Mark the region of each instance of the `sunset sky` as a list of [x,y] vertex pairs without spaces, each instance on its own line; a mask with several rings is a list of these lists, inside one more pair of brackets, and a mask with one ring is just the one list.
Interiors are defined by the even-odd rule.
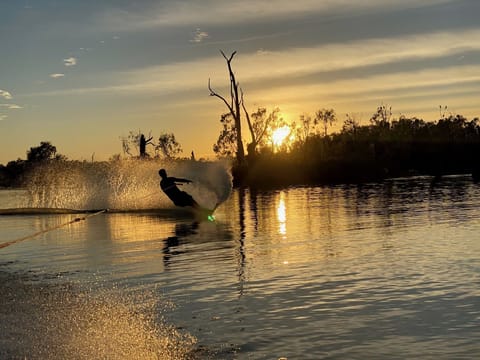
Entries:
[[347,112],[365,124],[378,105],[392,106],[393,115],[415,115],[431,121],[439,118],[439,105],[448,106],[448,110],[471,118],[480,115],[480,2],[475,0],[371,0],[357,1],[335,0],[250,0],[234,1],[212,0],[0,0],[0,164],[26,156],[26,150],[42,141],[51,141],[59,152],[73,159],[104,160],[123,151],[119,137],[140,130],[157,138],[163,132],[174,132],[187,157],[193,149],[198,157],[213,156],[212,146],[220,130],[219,117],[226,109],[219,99],[209,96],[208,78],[219,93],[227,94],[228,77],[225,61],[218,50],[228,53],[237,50],[233,65],[251,113],[259,106],[271,108],[279,106],[286,121],[295,121],[303,113],[313,113],[320,108],[335,108],[341,125]]

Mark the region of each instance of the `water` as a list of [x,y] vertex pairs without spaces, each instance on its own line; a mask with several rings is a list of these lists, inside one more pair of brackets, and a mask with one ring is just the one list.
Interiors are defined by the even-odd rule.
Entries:
[[[4,326],[0,340],[5,353],[36,358],[86,358],[95,354],[109,358],[123,358],[304,359],[343,359],[347,358],[392,359],[418,358],[427,359],[478,358],[480,354],[480,240],[480,186],[463,176],[452,176],[434,183],[427,177],[388,180],[383,183],[326,187],[296,187],[270,191],[234,190],[216,212],[216,222],[198,222],[184,213],[104,213],[1,249],[0,272],[17,303],[8,314],[0,312]],[[70,221],[74,214],[45,214],[37,215],[0,216],[1,241],[8,241]],[[47,335],[39,342],[24,314],[29,312],[44,320],[40,322]],[[0,204],[25,204],[25,195],[20,192],[0,191]],[[24,347],[19,349],[13,344],[20,331]],[[33,292],[37,303],[33,304],[26,300]]]

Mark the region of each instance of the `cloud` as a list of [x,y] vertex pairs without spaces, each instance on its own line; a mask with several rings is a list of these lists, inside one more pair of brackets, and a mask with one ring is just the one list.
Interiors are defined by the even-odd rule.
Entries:
[[48,75],[52,78],[57,79],[55,78],[60,78],[66,76],[62,73],[55,73]]
[[[421,35],[361,40],[324,45],[311,48],[291,48],[280,51],[253,51],[249,53],[238,53],[233,64],[238,79],[249,98],[258,98],[260,103],[267,99],[272,101],[287,101],[295,93],[301,94],[300,99],[305,96],[305,90],[318,101],[319,98],[333,101],[343,96],[353,96],[372,91],[377,93],[427,86],[442,86],[458,84],[480,83],[480,65],[474,66],[453,61],[442,69],[423,67],[415,69],[399,70],[398,63],[421,60],[422,64],[433,62],[438,59],[459,56],[468,51],[480,51],[480,30],[464,30],[456,32],[437,32]],[[210,77],[212,87],[220,92],[228,92],[228,79],[225,75],[225,61],[218,53],[211,57],[132,70],[127,72],[109,74],[110,82],[94,88],[81,88],[43,93],[44,96],[103,93],[108,94],[139,94],[154,93],[160,96],[194,91],[207,93],[207,82]],[[374,72],[369,74],[362,71],[367,67],[374,67],[392,64],[389,72]],[[337,79],[323,76],[331,72],[348,75]]]
[[[244,85],[249,82],[264,83],[270,79],[286,82],[293,77],[308,77],[322,72],[343,71],[363,68],[369,66],[377,66],[415,60],[425,59],[430,60],[441,59],[451,55],[460,55],[466,51],[480,51],[480,30],[469,30],[456,32],[437,32],[419,36],[407,36],[396,38],[385,38],[362,40],[317,46],[312,48],[291,48],[281,51],[264,51],[249,53],[239,53],[234,61],[234,65],[238,80]],[[212,86],[217,87],[225,84],[224,71],[224,62],[220,55],[198,60],[174,63],[135,70],[124,74],[124,89],[130,87],[134,92],[143,89],[147,91],[154,90],[157,86],[160,91],[188,89],[205,86],[208,78],[212,78]]]
[[4,114],[0,114],[0,121],[5,120],[7,117],[8,116]]
[[310,48],[291,48],[281,51],[257,52],[255,56],[239,55],[236,67],[239,72],[247,72],[249,78],[259,78],[304,75],[312,74],[318,72],[345,70],[371,66],[398,63],[404,61],[427,59],[438,59],[453,55],[460,55],[466,51],[480,51],[480,43],[478,39],[480,35],[480,30],[457,32],[439,32],[422,35],[417,35],[394,38],[380,38],[324,45]]
[[271,54],[270,53],[269,51],[262,48],[261,48],[256,51],[256,55],[260,56],[265,55]]
[[70,57],[63,60],[64,61],[64,65],[68,67],[73,66],[75,66],[77,63],[77,59],[74,57]]
[[99,15],[96,20],[99,26],[109,31],[135,31],[167,26],[184,26],[198,24],[199,19],[202,19],[202,23],[215,24],[236,24],[257,21],[263,21],[271,19],[277,21],[299,16],[317,14],[321,16],[358,15],[359,12],[381,12],[386,10],[391,11],[402,9],[416,8],[451,2],[452,0],[409,0],[400,1],[394,0],[368,0],[353,2],[349,0],[277,0],[273,2],[269,0],[246,0],[235,2],[220,0],[206,0],[201,2],[195,1],[188,2],[170,1],[162,1],[157,5],[143,8],[139,11],[133,12],[122,9],[111,9]]
[[209,37],[209,35],[207,32],[203,31],[202,32],[200,28],[197,28],[194,34],[194,38],[189,41],[195,43],[199,43],[201,42],[205,39]]
[[21,109],[24,108],[16,104],[0,104],[0,108],[13,109]]
[[0,88],[0,97],[4,97],[3,98],[8,100],[12,99],[12,97],[11,93],[5,90],[1,90]]

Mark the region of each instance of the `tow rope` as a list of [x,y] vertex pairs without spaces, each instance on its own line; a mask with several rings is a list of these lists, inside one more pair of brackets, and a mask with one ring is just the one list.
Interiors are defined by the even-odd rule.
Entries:
[[0,244],[0,249],[4,248],[17,243],[37,237],[39,235],[52,231],[71,224],[78,222],[87,220],[87,219],[106,212],[109,210],[105,209],[104,209],[81,217],[77,217],[67,222],[48,228],[45,229],[24,237],[14,240],[6,242]]

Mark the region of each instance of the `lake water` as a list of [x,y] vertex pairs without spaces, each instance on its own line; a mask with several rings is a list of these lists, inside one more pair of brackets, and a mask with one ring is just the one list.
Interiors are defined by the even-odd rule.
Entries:
[[[119,358],[308,359],[474,359],[480,356],[480,187],[465,176],[449,176],[435,182],[429,177],[395,179],[373,184],[290,188],[268,191],[235,189],[216,211],[216,222],[198,222],[186,212],[150,212],[101,213],[0,249],[0,279],[6,291],[0,312],[0,356],[18,358]],[[70,222],[79,214],[0,215],[0,240],[4,242],[17,239]],[[0,208],[25,206],[24,192],[2,190],[0,194]]]

